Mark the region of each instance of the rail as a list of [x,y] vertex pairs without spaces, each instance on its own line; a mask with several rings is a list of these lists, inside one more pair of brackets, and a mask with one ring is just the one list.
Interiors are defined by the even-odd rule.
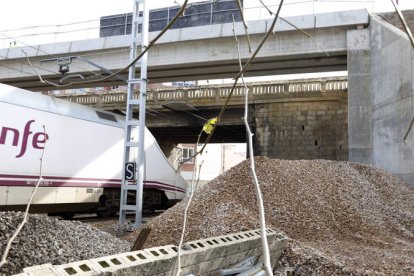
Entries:
[[[313,79],[303,80],[251,83],[247,85],[249,89],[250,93],[249,97],[253,100],[267,99],[273,97],[284,96],[296,93],[309,93],[346,92],[348,87],[347,77],[339,78]],[[231,90],[232,84],[227,84],[223,85],[212,85],[204,86],[160,88],[147,91],[147,101],[148,105],[162,105],[168,102],[175,101],[196,102],[198,101],[215,105],[228,96]],[[110,107],[116,105],[125,105],[127,94],[126,90],[119,89],[106,92],[64,95],[55,95],[55,97],[65,100],[85,105],[103,108]],[[241,84],[238,84],[233,94],[233,101],[237,102],[244,98],[244,90]],[[133,94],[135,99],[139,99],[139,93],[138,91]]]

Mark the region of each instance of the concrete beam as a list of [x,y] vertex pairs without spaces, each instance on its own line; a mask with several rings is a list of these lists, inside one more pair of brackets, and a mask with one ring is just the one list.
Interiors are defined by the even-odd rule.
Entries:
[[[364,10],[318,14],[315,18],[311,15],[287,18],[288,22],[293,22],[311,34],[318,44],[290,26],[284,21],[279,22],[276,29],[276,35],[270,36],[246,76],[342,70],[346,70],[346,31],[368,23],[368,13]],[[232,24],[213,25],[170,30],[150,51],[148,61],[149,79],[154,82],[181,80],[190,80],[232,77],[238,72],[238,59],[232,32]],[[32,90],[52,90],[56,88],[40,83],[36,74],[26,63],[26,57],[22,50],[26,52],[31,62],[42,76],[51,81],[57,81],[61,78],[56,62],[51,61],[45,62],[41,61],[52,57],[83,56],[89,60],[109,70],[116,71],[129,63],[129,36],[118,36],[80,41],[76,41],[29,47],[4,49],[0,49],[0,55],[6,59],[0,59],[0,82]],[[250,21],[249,26],[253,48],[257,46],[270,25],[270,20]],[[86,77],[98,72],[97,68],[80,60],[75,58],[70,66],[71,74],[81,74]],[[241,23],[237,24],[236,31],[241,41],[241,58],[246,61],[250,56],[244,37],[244,32]],[[93,84],[88,86],[107,85],[119,84],[119,79],[103,83]],[[87,85],[75,85],[72,87],[81,87]],[[328,57],[324,51],[330,53]],[[155,33],[150,34],[154,37]]]

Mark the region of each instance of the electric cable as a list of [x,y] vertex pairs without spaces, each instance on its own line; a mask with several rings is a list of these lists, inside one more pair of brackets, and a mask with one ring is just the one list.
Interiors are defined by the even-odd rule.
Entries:
[[58,87],[67,87],[73,85],[86,84],[90,84],[107,80],[117,75],[124,73],[140,59],[163,35],[178,19],[184,11],[186,7],[189,0],[185,0],[183,4],[177,13],[172,19],[164,28],[165,29],[161,30],[153,40],[151,40],[147,46],[144,46],[144,48],[139,55],[128,64],[128,65],[121,69],[113,73],[112,74],[99,79],[94,79],[78,82],[68,82],[70,83],[60,85],[53,82],[47,80],[43,80],[43,84],[44,83]]
[[232,86],[224,104],[221,109],[217,117],[217,122],[214,126],[212,130],[206,139],[202,148],[194,154],[191,158],[195,158],[195,157],[203,152],[206,145],[210,142],[215,131],[221,120],[224,113],[233,94],[240,76],[245,73],[257,55],[267,39],[273,32],[280,12],[283,5],[284,0],[280,0],[279,6],[271,25],[269,29],[262,39],[254,53],[250,57],[246,62],[243,67],[240,71],[235,78]]
[[[55,55],[49,53],[39,48],[37,48],[33,46],[19,40],[14,38],[14,37],[9,36],[2,33],[0,33],[0,35],[12,40],[19,42],[21,44],[31,48],[39,52],[41,52],[47,55],[57,59],[60,58]],[[74,64],[74,66],[86,71],[87,71],[95,75],[101,75],[97,73],[87,69],[79,65]],[[37,70],[33,67],[32,68],[33,70]],[[26,53],[26,58],[28,58],[28,56]],[[39,73],[37,73],[35,74],[39,75]]]
[[98,21],[101,19],[91,19],[93,20],[88,20],[73,22],[62,24],[57,24],[51,25],[53,24],[47,25],[43,25],[25,26],[21,27],[12,29],[0,30],[0,32],[7,32],[24,30],[29,29],[41,28],[62,27],[66,26],[82,24],[92,22]]
[[[48,32],[38,33],[24,34],[16,36],[13,36],[14,40],[16,40],[18,38],[31,37],[35,36],[54,35],[65,34],[74,32],[87,31],[95,29],[99,29],[99,27],[90,27],[88,28],[76,29],[72,30],[62,31]],[[0,40],[10,39],[5,37],[6,38],[0,38]]]
[[[22,69],[18,69],[4,65],[5,64],[0,64],[0,68],[1,67],[14,71],[15,71],[19,73],[24,73],[28,75],[35,76],[37,76],[37,74],[35,74],[25,71]],[[48,69],[37,66],[33,66],[36,68],[42,70],[47,71],[50,73],[56,74],[54,73],[57,73],[53,71]],[[2,58],[4,59],[0,59],[1,62],[3,60],[7,62],[9,59],[6,57],[2,55],[0,55],[0,58]],[[19,61],[18,63],[21,65],[27,66],[27,64]]]
[[[314,37],[302,29],[298,27],[297,26],[286,19],[282,17],[280,17],[280,19],[297,30],[303,33],[303,34],[311,39],[325,54],[328,58],[330,56],[328,52],[324,49],[320,43],[313,38]],[[259,0],[260,2],[263,6],[269,13],[270,15],[274,15],[274,14],[267,5],[264,4],[263,0]]]

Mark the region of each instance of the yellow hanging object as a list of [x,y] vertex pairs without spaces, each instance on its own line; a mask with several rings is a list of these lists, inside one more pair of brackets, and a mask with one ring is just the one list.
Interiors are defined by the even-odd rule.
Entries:
[[215,125],[217,122],[217,117],[216,117],[214,118],[213,118],[209,120],[205,123],[203,127],[203,131],[208,134],[211,134],[212,130],[213,130]]

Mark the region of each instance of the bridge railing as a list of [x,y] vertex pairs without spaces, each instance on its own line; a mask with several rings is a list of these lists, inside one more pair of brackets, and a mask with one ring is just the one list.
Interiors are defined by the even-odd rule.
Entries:
[[[249,97],[253,99],[257,99],[291,93],[311,93],[340,92],[347,91],[348,85],[346,76],[333,78],[297,80],[251,83],[246,84],[250,93]],[[217,103],[230,94],[232,84],[227,84],[223,85],[218,85],[200,86],[180,88],[175,87],[150,90],[147,91],[147,98],[148,104],[158,105],[175,100],[188,101],[192,101],[209,100],[210,103]],[[104,108],[115,106],[124,105],[127,98],[127,94],[126,90],[118,90],[113,92],[76,95],[57,95],[56,97],[81,104]],[[244,97],[244,90],[242,84],[238,84],[235,89],[232,96],[237,99]],[[139,96],[139,92],[135,92],[133,98],[138,100]]]

